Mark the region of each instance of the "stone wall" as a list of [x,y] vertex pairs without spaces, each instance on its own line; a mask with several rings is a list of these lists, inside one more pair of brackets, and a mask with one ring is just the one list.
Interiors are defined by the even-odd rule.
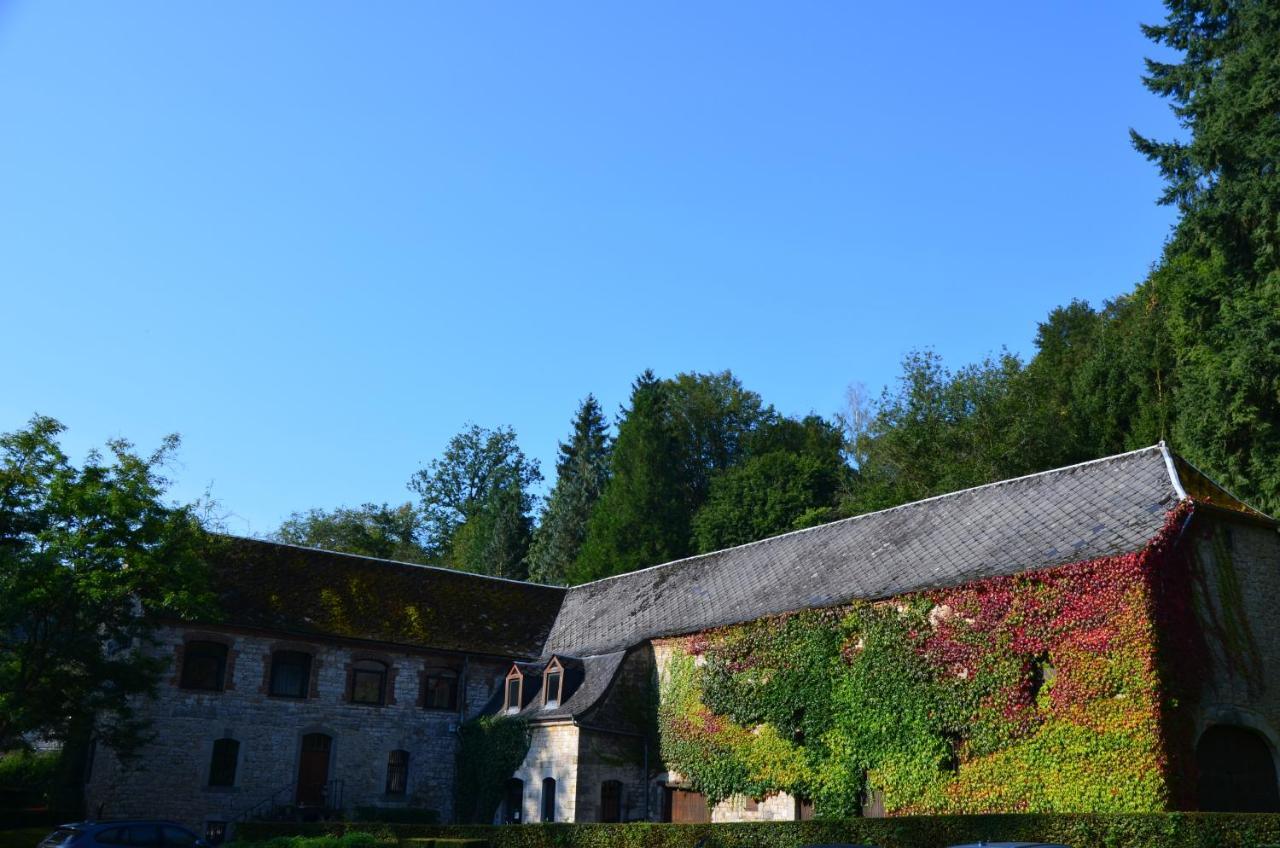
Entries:
[[655,812],[661,812],[650,800],[646,806],[645,751],[645,739],[637,736],[583,729],[580,735],[578,760],[577,797],[574,820],[580,822],[603,822],[602,789],[605,781],[618,781],[621,785],[620,821],[656,820]]
[[[555,781],[555,798],[554,821],[575,822],[578,777],[580,732],[578,727],[567,721],[555,724],[536,725],[531,728],[531,744],[525,759],[512,776],[524,783],[519,823],[543,822],[542,801],[544,782],[548,778]],[[495,823],[501,823],[511,818],[505,802],[495,814]]]
[[791,821],[796,819],[796,802],[793,796],[785,793],[777,793],[762,799],[753,799],[742,796],[734,796],[714,806],[711,811],[711,818],[713,822]]
[[1202,602],[1200,614],[1207,633],[1210,651],[1210,673],[1204,687],[1196,721],[1197,737],[1213,724],[1247,727],[1268,740],[1273,757],[1280,763],[1280,686],[1272,678],[1271,671],[1280,671],[1280,535],[1275,528],[1227,516],[1195,519],[1190,529],[1198,562],[1205,579],[1199,589]]
[[[464,666],[461,657],[424,652],[366,650],[353,644],[272,638],[268,635],[189,627],[162,629],[155,652],[174,660],[154,699],[139,699],[139,713],[150,720],[154,739],[127,765],[105,751],[97,752],[86,789],[87,813],[92,817],[146,816],[177,820],[202,833],[208,821],[229,821],[275,793],[288,802],[298,775],[301,738],[311,732],[332,736],[329,778],[342,781],[342,807],[373,805],[434,809],[448,822],[452,816],[457,727],[463,718],[476,714],[495,691],[507,667],[506,661],[471,658],[466,663],[460,711],[427,710],[420,705],[422,671],[427,668]],[[182,651],[185,639],[208,639],[227,643],[229,651],[224,692],[189,691],[179,687]],[[274,649],[300,650],[312,654],[311,690],[305,700],[269,696],[269,658]],[[377,658],[389,664],[387,701],[382,707],[349,702],[350,666],[360,658]],[[226,737],[240,742],[233,787],[208,786],[213,742]],[[404,797],[386,795],[388,755],[397,749],[409,752],[407,792]]]

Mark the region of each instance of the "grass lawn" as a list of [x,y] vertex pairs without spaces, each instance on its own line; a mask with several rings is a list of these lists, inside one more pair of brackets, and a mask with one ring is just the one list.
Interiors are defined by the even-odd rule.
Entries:
[[34,848],[42,838],[50,833],[55,828],[52,826],[40,826],[7,830],[0,828],[0,848]]

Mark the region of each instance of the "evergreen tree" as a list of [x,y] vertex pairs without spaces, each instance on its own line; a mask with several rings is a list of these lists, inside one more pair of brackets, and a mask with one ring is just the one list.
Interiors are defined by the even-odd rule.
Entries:
[[587,535],[569,575],[571,582],[578,583],[633,570],[684,556],[690,551],[690,516],[687,506],[689,495],[683,472],[685,465],[681,442],[671,415],[671,388],[647,369],[633,384],[629,408],[623,410],[611,459],[612,474],[587,525]]
[[1264,509],[1280,510],[1280,16],[1274,2],[1223,2],[1219,0],[1167,0],[1168,16],[1162,25],[1143,27],[1148,38],[1181,54],[1178,62],[1147,61],[1146,87],[1168,99],[1190,140],[1161,142],[1133,133],[1135,147],[1159,166],[1167,185],[1161,202],[1176,205],[1183,214],[1161,264],[1144,288],[1162,287],[1168,304],[1169,328],[1177,366],[1173,442],[1188,458]]
[[610,447],[606,423],[600,405],[593,395],[589,395],[580,405],[575,416],[569,441],[560,443],[557,461],[557,481],[544,510],[529,553],[529,577],[536,581],[554,584],[565,583],[586,537],[588,522],[609,478]]

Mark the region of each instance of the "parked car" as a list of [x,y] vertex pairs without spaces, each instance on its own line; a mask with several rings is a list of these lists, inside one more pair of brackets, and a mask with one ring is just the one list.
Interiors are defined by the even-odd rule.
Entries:
[[99,846],[111,846],[115,848],[210,848],[207,842],[185,827],[172,822],[153,820],[119,820],[98,822],[90,821],[62,824],[39,843],[38,848],[95,848]]

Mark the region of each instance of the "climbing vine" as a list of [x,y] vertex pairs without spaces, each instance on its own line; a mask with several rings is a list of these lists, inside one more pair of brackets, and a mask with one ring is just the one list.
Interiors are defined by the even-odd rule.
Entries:
[[1189,508],[1172,512],[1162,532],[1144,551],[870,603],[794,613],[712,631],[672,643],[673,653],[663,669],[660,714],[663,760],[715,802],[737,793],[757,797],[780,791],[813,800],[819,817],[853,816],[873,793],[890,813],[1065,812],[1135,812],[1167,809],[1173,801],[1167,732],[1162,717],[1174,704],[1160,658],[1176,654],[1183,665],[1195,663],[1183,558],[1173,552]]
[[505,782],[523,763],[532,741],[527,721],[519,718],[498,715],[480,717],[462,724],[459,731],[460,741],[457,758],[456,807],[458,820],[467,823],[489,823],[503,796]]

